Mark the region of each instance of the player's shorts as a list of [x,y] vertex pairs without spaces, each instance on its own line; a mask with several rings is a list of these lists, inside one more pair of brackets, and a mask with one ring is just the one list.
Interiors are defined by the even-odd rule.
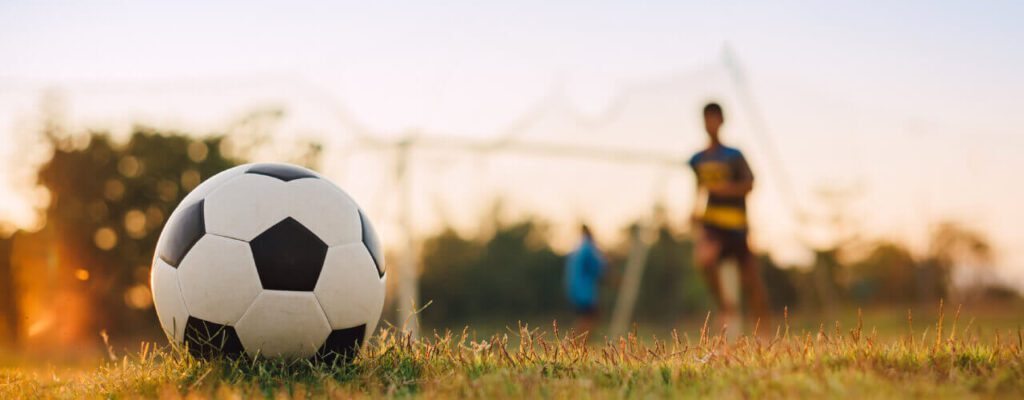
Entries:
[[741,262],[752,256],[748,243],[748,236],[746,230],[735,230],[722,228],[708,224],[704,224],[703,229],[705,237],[709,240],[714,241],[720,245],[719,261],[731,258]]

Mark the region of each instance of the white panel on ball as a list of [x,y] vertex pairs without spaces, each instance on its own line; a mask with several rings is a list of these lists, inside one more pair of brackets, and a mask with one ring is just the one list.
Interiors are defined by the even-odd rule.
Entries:
[[179,344],[183,342],[185,326],[189,313],[181,293],[178,281],[177,270],[158,258],[154,262],[151,273],[151,289],[154,299],[154,303],[161,326],[171,342]]
[[385,293],[385,283],[380,278],[372,258],[362,242],[329,248],[320,277],[314,291],[333,329],[341,329],[366,324],[368,335],[374,331],[383,308]]
[[262,289],[262,287],[248,243],[233,239],[207,234],[197,242],[185,257],[178,269],[180,285],[185,302],[192,316],[215,323],[229,325],[235,323],[245,312]]
[[259,295],[250,308],[234,327],[243,346],[250,356],[273,357],[306,358],[314,355],[330,334],[331,328],[313,293],[287,291],[265,290]]
[[206,232],[246,241],[251,240],[265,230],[287,217],[289,200],[285,182],[275,178],[258,174],[243,174],[232,178],[210,193],[205,199],[205,210]]
[[[203,200],[208,194],[233,177],[243,174],[250,165],[237,166],[221,172],[203,182],[187,194],[165,221],[174,221],[175,216],[183,210],[196,203]],[[163,241],[169,239],[166,235],[162,235],[158,238],[157,249],[161,248]]]
[[289,215],[313,232],[329,246],[353,243],[361,240],[362,234],[358,208],[354,201],[339,188],[325,179],[299,179],[288,182],[288,193],[290,197],[290,204]]

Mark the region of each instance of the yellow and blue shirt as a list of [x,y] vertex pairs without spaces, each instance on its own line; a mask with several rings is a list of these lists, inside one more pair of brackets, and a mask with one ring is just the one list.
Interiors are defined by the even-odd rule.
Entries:
[[[753,180],[753,174],[742,153],[737,149],[724,146],[718,146],[697,153],[689,160],[689,164],[696,174],[698,185],[708,187],[727,182],[735,183]],[[745,196],[722,196],[709,193],[701,220],[705,225],[726,230],[743,231],[747,230],[747,221]]]

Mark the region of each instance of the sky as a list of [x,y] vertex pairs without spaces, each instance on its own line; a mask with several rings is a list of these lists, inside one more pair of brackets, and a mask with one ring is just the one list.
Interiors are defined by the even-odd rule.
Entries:
[[[1002,277],[1024,286],[1024,214],[1017,170],[1024,168],[1020,104],[1024,104],[1024,24],[1024,3],[1008,1],[651,2],[511,2],[500,4],[466,1],[407,2],[247,1],[0,1],[0,189],[0,217],[27,225],[34,198],[18,187],[17,169],[24,128],[38,112],[41,92],[60,89],[71,124],[92,129],[109,129],[135,122],[200,131],[218,130],[249,109],[284,104],[290,111],[283,135],[317,137],[329,143],[341,143],[336,107],[375,134],[393,138],[412,131],[486,138],[501,132],[555,93],[571,113],[600,119],[631,93],[659,96],[651,87],[676,87],[691,94],[680,108],[630,114],[602,131],[631,146],[622,132],[651,131],[650,143],[667,143],[673,154],[687,155],[702,144],[695,109],[706,98],[722,99],[733,118],[724,136],[745,150],[762,179],[751,203],[758,246],[795,261],[802,259],[794,231],[800,229],[787,212],[780,180],[788,176],[801,203],[813,204],[821,187],[858,187],[849,211],[869,236],[907,241],[922,250],[929,227],[938,219],[953,219],[989,234],[997,246]],[[740,62],[757,112],[742,106],[721,66],[725,47]],[[678,204],[673,212],[685,212],[691,176],[675,171],[668,197]],[[582,183],[561,197],[584,199],[599,190]],[[610,211],[603,232],[613,232],[627,213]],[[382,189],[357,181],[352,189],[374,199]],[[589,201],[576,199],[563,208],[574,209]],[[339,163],[326,163],[342,181]],[[526,181],[509,191],[526,193]],[[417,215],[436,212],[424,204]],[[765,134],[777,150],[766,150]],[[603,212],[597,201],[592,213]]]

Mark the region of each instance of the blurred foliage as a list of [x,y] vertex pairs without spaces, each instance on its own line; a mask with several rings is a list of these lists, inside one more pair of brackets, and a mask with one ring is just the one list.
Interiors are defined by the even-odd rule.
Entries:
[[[571,317],[564,290],[564,255],[556,254],[547,244],[548,238],[542,222],[528,219],[511,224],[494,223],[495,233],[479,238],[465,238],[450,227],[425,240],[423,251],[423,273],[421,283],[421,299],[433,303],[421,314],[425,324],[436,327],[458,327],[473,321],[502,323]],[[768,289],[772,308],[778,312],[784,308],[835,311],[842,306],[933,304],[941,298],[951,299],[950,272],[956,263],[968,259],[985,259],[989,254],[983,236],[943,223],[935,234],[937,253],[918,260],[904,245],[894,242],[868,243],[859,258],[843,254],[849,250],[841,248],[818,250],[813,265],[782,268],[766,255],[759,256],[763,279]],[[671,324],[685,318],[700,318],[713,307],[705,285],[693,262],[693,242],[688,235],[676,232],[663,224],[650,248],[634,315],[636,321]],[[610,261],[609,273],[601,288],[600,309],[606,318],[613,308],[630,243],[598,243]],[[998,300],[1013,296],[998,288],[985,291],[987,297]],[[958,254],[949,255],[950,248],[961,248]]]
[[917,275],[918,266],[908,249],[889,241],[878,244],[867,256],[849,266],[850,270],[851,281],[849,285],[850,296],[855,301],[862,304],[872,302],[885,304],[902,303],[918,300]]
[[0,237],[0,345],[9,345],[14,343],[18,337],[18,333],[20,330],[20,322],[15,284],[13,280],[13,271],[11,263],[12,258],[11,255],[13,240],[10,238]]
[[[476,239],[465,238],[450,227],[425,240],[422,255],[421,297],[423,302],[432,302],[421,315],[426,325],[456,327],[472,321],[489,321],[498,323],[567,317],[571,315],[564,288],[564,255],[555,253],[547,244],[548,239],[542,222],[529,219],[510,224],[493,223],[496,228],[493,234]],[[694,269],[692,240],[687,235],[676,233],[666,226],[661,226],[649,251],[636,308],[635,318],[640,321],[670,323],[682,318],[700,316],[713,307],[700,274]],[[599,309],[607,316],[613,308],[630,243],[624,242],[602,248],[610,262],[609,273],[602,285]],[[782,270],[766,256],[762,256],[763,273],[778,309],[797,303],[797,289],[792,280],[792,271]]]
[[[693,257],[693,243],[689,237],[674,234],[668,227],[664,226],[657,229],[657,238],[650,248],[637,301],[636,317],[641,320],[672,320],[685,314],[706,312],[711,306],[711,300],[698,271],[694,268]],[[605,297],[614,297],[614,291],[610,295]]]
[[[148,285],[152,252],[165,220],[182,198],[200,182],[251,157],[261,136],[240,130],[228,136],[202,137],[138,128],[122,141],[101,133],[67,136],[46,127],[42,135],[52,154],[38,169],[37,182],[48,196],[42,230],[0,238],[0,341],[19,340],[59,348],[95,342],[99,330],[108,330],[116,337],[160,336]],[[481,220],[485,233],[470,238],[446,228],[422,243],[421,300],[433,302],[420,316],[427,325],[456,327],[480,321],[502,324],[570,316],[563,283],[565,256],[552,249],[546,223],[530,218],[510,223],[499,221],[496,212]],[[951,276],[954,269],[968,267],[981,271],[992,262],[992,249],[983,235],[951,223],[936,225],[927,253],[918,257],[898,242],[866,243],[858,253],[842,246],[817,250],[812,265],[779,267],[770,257],[760,256],[762,271],[774,308],[832,309],[847,303],[866,305],[932,302],[939,298],[963,301],[983,297],[1008,298],[1007,291],[956,291]],[[702,279],[694,268],[692,238],[661,222],[650,248],[634,317],[641,322],[673,323],[682,318],[701,317],[712,305]],[[611,263],[601,290],[600,310],[607,317],[619,292],[619,279],[631,243],[598,243]],[[315,142],[294,141],[297,156],[291,160],[308,165],[317,164],[322,148]],[[259,133],[261,124],[249,121],[241,127]]]
[[[148,287],[149,271],[155,245],[165,220],[184,196],[202,181],[242,161],[222,155],[224,137],[197,138],[181,134],[137,128],[124,143],[118,143],[105,134],[91,134],[84,140],[52,139],[53,157],[39,168],[38,183],[49,192],[50,201],[45,211],[45,226],[40,232],[19,234],[16,238],[13,261],[18,271],[29,322],[29,335],[72,345],[75,337],[91,337],[102,329],[118,332],[155,331],[156,323]],[[54,318],[47,313],[70,311],[86,315],[79,321],[61,318],[50,327],[45,321]]]
[[763,279],[768,290],[770,306],[773,311],[781,311],[787,307],[794,307],[799,305],[801,300],[801,291],[798,289],[796,276],[798,272],[793,269],[782,269],[769,255],[763,254],[759,256]]
[[[842,304],[852,304],[865,306],[882,305],[934,304],[939,298],[957,304],[990,300],[1000,301],[1017,295],[1007,296],[1008,292],[994,282],[983,280],[991,277],[993,258],[991,246],[984,235],[949,221],[937,224],[931,235],[927,252],[922,256],[917,256],[901,242],[883,241],[859,244],[860,251],[853,252],[850,245],[816,251],[816,259],[809,269],[796,269],[791,272],[793,281],[804,290],[798,293],[803,307],[830,310]],[[979,281],[954,282],[953,273],[957,270]],[[860,256],[852,256],[848,253],[856,253]]]
[[432,303],[422,314],[423,321],[436,325],[448,322],[476,319],[509,321],[524,320],[537,315],[547,316],[564,311],[562,282],[564,257],[555,253],[544,240],[543,229],[539,223],[529,220],[512,224],[497,223],[493,234],[482,240],[464,239],[452,229],[447,229],[425,241],[423,247],[423,273],[421,279],[421,298]]

